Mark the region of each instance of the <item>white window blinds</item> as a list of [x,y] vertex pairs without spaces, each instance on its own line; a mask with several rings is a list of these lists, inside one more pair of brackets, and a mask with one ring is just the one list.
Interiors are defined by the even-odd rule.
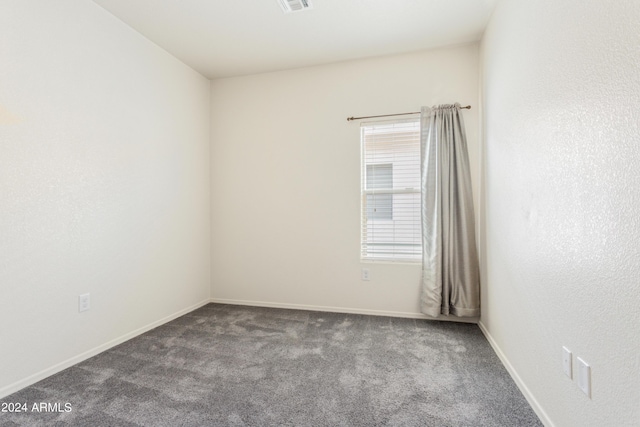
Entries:
[[362,123],[361,128],[362,159],[361,182],[361,258],[369,260],[421,261],[420,154],[420,125],[417,118],[391,121]]

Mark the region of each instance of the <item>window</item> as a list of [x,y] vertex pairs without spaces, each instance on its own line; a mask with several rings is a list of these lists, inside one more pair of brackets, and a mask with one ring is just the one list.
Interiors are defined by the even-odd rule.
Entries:
[[402,120],[370,123],[362,123],[361,128],[362,160],[361,179],[361,258],[366,260],[421,261],[421,236],[420,177],[420,125],[417,119]]

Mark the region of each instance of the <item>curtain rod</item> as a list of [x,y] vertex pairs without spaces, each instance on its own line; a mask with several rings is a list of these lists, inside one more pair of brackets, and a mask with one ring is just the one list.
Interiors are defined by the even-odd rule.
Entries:
[[[376,118],[383,117],[398,116],[405,115],[420,114],[419,110],[418,112],[401,113],[382,115],[369,116],[357,117],[349,117],[348,116],[347,121],[357,120],[359,119]],[[468,106],[460,107],[460,109],[471,109],[471,105],[466,105]]]

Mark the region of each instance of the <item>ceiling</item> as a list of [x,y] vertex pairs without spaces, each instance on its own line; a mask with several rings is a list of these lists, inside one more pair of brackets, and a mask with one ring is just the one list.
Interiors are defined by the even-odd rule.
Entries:
[[209,79],[258,73],[316,65],[360,58],[408,52],[479,40],[497,0],[311,0],[313,8],[284,15],[277,0],[92,0]]

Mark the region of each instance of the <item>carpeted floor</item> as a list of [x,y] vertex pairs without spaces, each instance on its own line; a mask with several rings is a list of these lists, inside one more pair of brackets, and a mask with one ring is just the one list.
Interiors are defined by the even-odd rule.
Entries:
[[29,408],[37,402],[59,403],[60,412],[0,413],[0,425],[59,426],[364,426],[542,426],[476,325],[345,314],[210,304],[5,398],[0,402],[26,402]]

